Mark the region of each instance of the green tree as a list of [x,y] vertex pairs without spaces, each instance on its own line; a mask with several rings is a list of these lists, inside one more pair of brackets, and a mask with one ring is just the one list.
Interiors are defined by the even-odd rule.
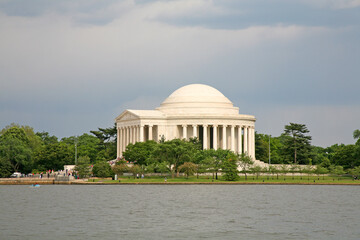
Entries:
[[108,128],[98,128],[98,130],[92,131],[89,132],[93,134],[99,139],[99,143],[97,148],[98,152],[98,157],[97,155],[98,160],[109,160],[114,159],[116,158],[117,150],[116,144],[117,142],[117,133],[116,124],[113,125],[115,126]]
[[115,166],[112,167],[113,172],[118,175],[121,176],[122,176],[124,172],[125,173],[129,172],[130,169],[126,163],[126,161],[120,161],[116,162]]
[[356,156],[356,146],[351,144],[347,145],[343,145],[343,144],[338,147],[333,155],[332,160],[333,164],[342,166],[346,169],[353,168],[360,165],[360,158],[359,160]]
[[172,140],[157,144],[151,157],[150,162],[160,161],[161,162],[165,162],[168,164],[168,168],[171,172],[173,178],[175,175],[175,173],[179,174],[179,166],[186,162],[191,162],[192,158],[193,160],[198,150],[197,145],[190,141],[183,140],[177,139]]
[[322,165],[317,165],[314,171],[314,173],[318,175],[318,176],[322,174],[323,175],[323,179],[324,179],[324,175],[328,173],[329,171],[328,169],[321,166]]
[[87,156],[90,158],[90,162],[93,163],[94,163],[99,159],[97,155],[98,153],[97,148],[100,143],[100,140],[97,138],[93,136],[86,133],[85,133],[78,137],[77,150],[77,152],[79,157],[83,156]]
[[93,165],[92,172],[95,177],[102,177],[100,178],[111,177],[113,174],[113,172],[110,165],[105,161],[101,161],[103,162],[98,162]]
[[354,179],[359,179],[360,171],[360,166],[356,167],[352,169],[349,170],[349,172],[352,176]]
[[82,156],[78,158],[78,163],[75,167],[75,171],[77,171],[80,178],[84,178],[89,177],[90,173],[90,158],[86,156]]
[[236,155],[231,153],[230,152],[224,161],[222,161],[222,172],[224,173],[223,178],[227,181],[235,181],[239,179],[239,177],[238,172],[239,174],[238,167],[238,159]]
[[164,173],[169,173],[171,172],[168,166],[169,166],[169,163],[165,162],[161,162],[157,164],[157,172],[160,173],[162,174],[160,175],[166,174]]
[[186,162],[180,166],[179,167],[180,172],[184,172],[186,176],[187,180],[189,176],[194,174],[197,170],[197,165],[191,162]]
[[46,145],[49,144],[53,144],[58,142],[58,138],[55,136],[49,136],[51,135],[47,132],[43,131],[44,132],[37,132],[36,135],[42,140],[42,144]]
[[250,169],[251,172],[256,175],[256,179],[258,179],[261,173],[262,169],[260,166],[257,165],[251,168]]
[[291,164],[290,169],[291,174],[292,172],[292,179],[294,179],[294,176],[296,172],[299,172],[300,168],[297,164]]
[[64,168],[64,165],[69,165],[74,164],[74,156],[70,146],[63,142],[57,142],[53,143],[48,143],[42,146],[40,151],[37,151],[34,155],[34,160],[35,168],[40,170],[43,171],[51,169],[56,170],[60,170]]
[[345,174],[345,172],[342,166],[335,166],[331,165],[333,166],[330,168],[330,173],[336,176],[339,176]]
[[355,129],[357,130],[354,130],[353,134],[353,138],[356,140],[357,138],[359,142],[360,138],[360,130],[359,129]]
[[270,153],[271,163],[274,164],[280,164],[284,163],[283,156],[282,158],[282,153],[283,145],[282,136],[278,136],[280,137],[271,137],[270,148]]
[[247,172],[249,169],[254,163],[254,161],[250,158],[252,157],[250,157],[244,153],[242,153],[239,157],[239,165],[242,170],[241,170],[245,175],[245,180],[247,180]]
[[149,140],[151,141],[141,142],[136,142],[135,144],[131,144],[131,143],[126,147],[126,151],[122,154],[127,161],[135,163],[141,165],[147,164],[157,144],[155,141]]
[[280,168],[280,172],[284,177],[285,180],[285,176],[289,171],[288,165],[284,164],[282,164]]
[[11,123],[11,124],[7,126],[3,129],[1,130],[0,135],[1,135],[11,128],[14,128],[23,129],[28,140],[28,142],[32,152],[36,151],[41,145],[41,138],[35,134],[33,128],[29,126],[25,125],[20,125],[15,123]]
[[131,169],[129,169],[132,174],[133,172],[133,177],[135,178],[137,174],[143,173],[141,172],[143,171],[142,168],[139,166],[141,165],[135,164],[131,167],[129,168]]
[[310,175],[312,175],[314,171],[313,170],[313,166],[309,165],[306,165],[302,170],[303,173],[307,173],[308,175],[308,181],[310,179]]
[[[74,136],[63,138],[62,137],[61,142],[66,143],[69,147],[70,152],[68,153],[74,155],[75,157],[75,144],[76,142],[77,150],[77,156],[79,157],[84,156],[88,156],[90,159],[90,163],[94,163],[98,161],[106,160],[103,156],[101,150],[100,152],[98,151],[98,147],[100,143],[100,140],[96,137],[85,133],[79,136]],[[101,156],[98,156],[99,153]]]
[[6,159],[0,158],[0,178],[5,178],[10,177],[11,173],[12,175],[13,168],[10,162]]
[[202,151],[203,155],[203,159],[201,163],[205,169],[206,168],[208,172],[212,173],[216,180],[218,179],[218,174],[222,168],[223,162],[227,159],[229,154],[232,154],[233,158],[236,158],[230,150],[224,149],[216,149],[218,150],[211,149],[207,149]]
[[276,174],[277,175],[277,179],[278,179],[279,173],[279,171],[277,167],[270,165],[268,169],[270,173],[270,174],[274,175],[272,174]]
[[289,155],[293,155],[293,163],[298,164],[296,163],[303,164],[308,164],[311,156],[311,147],[310,142],[313,137],[304,134],[310,133],[305,124],[290,123],[290,125],[285,125],[284,136],[286,136],[284,144],[284,148],[283,150],[285,154],[284,156],[290,159]]
[[[4,166],[8,166],[9,163],[12,167],[14,171],[31,172],[32,166],[32,157],[31,159],[32,152],[30,142],[23,129],[15,126],[9,128],[4,131],[0,137],[0,158],[4,161]],[[8,163],[5,163],[7,161]]]
[[318,165],[318,164],[322,164],[324,162],[326,163],[331,160],[330,159],[329,153],[328,153],[326,148],[324,148],[317,146],[312,146],[311,148],[312,156],[313,156],[311,164]]
[[256,159],[264,162],[268,162],[269,156],[269,135],[261,134],[255,132],[255,151]]

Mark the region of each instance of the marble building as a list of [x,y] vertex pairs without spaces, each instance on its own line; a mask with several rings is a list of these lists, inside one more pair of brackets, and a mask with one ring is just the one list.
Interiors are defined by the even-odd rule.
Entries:
[[175,138],[186,139],[196,136],[201,142],[204,150],[211,148],[216,149],[220,148],[225,149],[229,149],[238,153],[245,153],[255,159],[255,116],[249,115],[239,114],[239,108],[232,105],[234,104],[219,91],[211,86],[200,84],[191,84],[180,88],[175,91],[161,103],[159,107],[154,110],[132,110],[128,109],[123,112],[115,119],[117,128],[117,156],[121,157],[126,148],[129,143],[141,142],[149,140],[158,141],[163,135],[167,141]]

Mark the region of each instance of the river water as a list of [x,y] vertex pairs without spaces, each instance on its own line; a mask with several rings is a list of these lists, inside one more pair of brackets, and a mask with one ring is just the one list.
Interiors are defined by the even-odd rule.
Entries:
[[286,185],[104,185],[87,186],[65,185],[45,185],[38,188],[31,188],[27,186],[0,186],[0,239],[169,239],[360,239],[360,186],[316,186]]

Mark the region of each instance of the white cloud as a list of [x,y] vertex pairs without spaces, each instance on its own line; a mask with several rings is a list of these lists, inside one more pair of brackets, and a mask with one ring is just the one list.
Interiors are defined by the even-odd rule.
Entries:
[[[215,6],[214,1],[210,0],[178,0],[174,1],[160,1],[152,3],[143,8],[143,12],[144,16],[148,19],[163,19],[161,18],[169,19],[174,18],[185,17],[189,16],[199,18],[209,16],[222,16],[230,14],[235,12],[234,10],[222,8],[220,5]],[[240,12],[236,11],[238,13]]]
[[84,25],[74,25],[71,17],[52,14],[29,18],[25,17],[12,17],[1,15],[0,33],[2,37],[0,65],[7,70],[0,73],[4,79],[13,79],[5,84],[7,88],[18,88],[22,86],[26,89],[31,86],[54,87],[68,86],[77,87],[85,86],[97,76],[104,77],[102,81],[114,81],[114,76],[118,75],[117,81],[125,82],[124,77],[131,75],[140,77],[151,75],[160,79],[162,75],[177,70],[179,66],[190,70],[214,60],[219,56],[241,49],[255,48],[264,43],[273,42],[277,44],[282,42],[295,41],[299,38],[316,34],[326,34],[329,30],[321,28],[294,26],[260,26],[237,30],[208,29],[199,27],[177,27],[153,21],[148,21],[146,13],[159,11],[160,7],[164,12],[169,6],[158,4],[146,5],[140,8],[133,8],[121,17],[104,26]]
[[[323,27],[308,27],[296,25],[254,26],[242,29],[211,29],[203,27],[170,25],[158,19],[165,18],[230,14],[229,10],[214,5],[213,1],[198,0],[178,1],[164,1],[138,5],[130,1],[122,1],[96,9],[77,11],[81,6],[72,7],[66,12],[48,11],[44,14],[33,17],[9,16],[0,13],[0,104],[0,115],[5,116],[8,123],[0,123],[5,125],[23,118],[30,119],[38,126],[44,125],[54,128],[59,132],[71,131],[72,119],[76,119],[78,129],[85,120],[88,128],[96,126],[103,127],[102,123],[112,122],[114,117],[126,108],[149,109],[156,107],[176,88],[188,83],[199,82],[213,85],[222,90],[225,95],[246,95],[248,101],[262,99],[258,94],[280,86],[288,86],[283,91],[293,90],[292,86],[302,85],[291,78],[294,74],[308,73],[307,77],[314,74],[307,66],[314,65],[326,73],[327,69],[337,67],[336,72],[343,76],[350,72],[355,79],[356,72],[347,71],[346,66],[351,70],[354,58],[349,58],[354,52],[353,48],[346,48],[353,43],[340,38],[344,30],[340,28],[330,29]],[[289,121],[309,123],[309,128],[314,135],[314,144],[335,143],[339,139],[348,139],[350,129],[354,128],[359,118],[354,106],[344,107],[339,109],[314,107],[286,108],[279,103],[273,113],[263,109],[245,109],[247,113],[256,115],[260,132],[271,131],[276,125],[279,133]],[[355,85],[347,85],[346,79],[333,84],[329,79],[333,76],[325,76],[321,81],[321,87],[330,91],[341,82],[345,90]],[[342,126],[337,125],[341,119],[336,113],[351,115]],[[107,24],[99,25],[87,24],[88,22],[107,20]],[[61,105],[64,115],[56,107]],[[350,6],[356,3],[342,1]],[[309,85],[316,89],[317,82]],[[324,61],[329,55],[332,61]],[[319,51],[319,45],[326,46]],[[63,137],[65,133],[55,133]],[[273,91],[280,95],[282,91]],[[79,113],[83,107],[87,110]],[[333,95],[335,99],[342,96]],[[293,68],[300,69],[295,73]],[[242,113],[243,106],[239,106]]]
[[303,1],[309,5],[324,8],[340,9],[355,8],[360,6],[360,0],[315,0],[317,1],[311,0],[305,0]]

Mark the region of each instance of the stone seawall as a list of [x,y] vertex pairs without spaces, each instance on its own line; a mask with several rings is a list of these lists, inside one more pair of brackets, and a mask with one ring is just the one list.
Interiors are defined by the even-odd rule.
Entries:
[[71,184],[71,183],[74,179],[74,177],[70,176],[57,176],[54,178],[31,178],[33,177],[27,178],[0,178],[0,185],[29,185],[36,184],[36,183],[41,185],[60,184]]

